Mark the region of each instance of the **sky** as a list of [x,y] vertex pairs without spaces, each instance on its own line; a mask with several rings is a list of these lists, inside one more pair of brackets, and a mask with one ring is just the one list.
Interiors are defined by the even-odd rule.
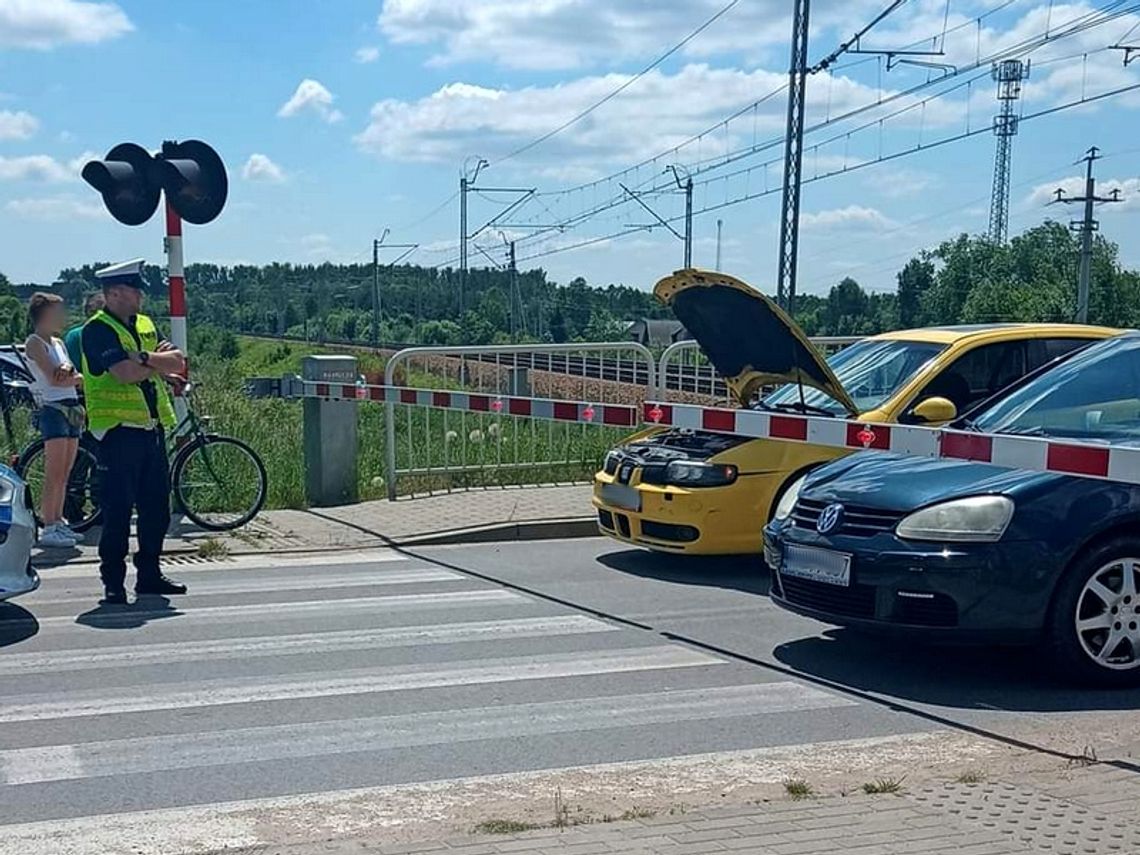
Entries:
[[[693,179],[693,261],[698,267],[715,265],[719,219],[723,269],[769,291],[776,279],[791,0],[267,0],[117,0],[0,0],[0,270],[15,282],[51,282],[63,267],[140,256],[162,264],[162,218],[134,228],[117,224],[78,174],[84,163],[126,140],[156,151],[164,139],[202,139],[217,148],[227,165],[231,189],[226,209],[214,223],[186,228],[187,263],[369,262],[373,240],[420,245],[409,260],[428,266],[457,264],[460,176],[474,179],[468,210],[471,266],[506,263],[505,241],[514,240],[520,268],[542,267],[558,282],[582,275],[592,284],[622,283],[644,288],[683,263],[683,243],[656,219],[683,233],[685,176]],[[1116,45],[1140,45],[1140,1],[908,0],[860,39],[858,47],[808,78],[798,290],[822,294],[846,274],[873,290],[888,290],[910,255],[963,232],[983,233],[988,227],[995,141],[990,129],[998,104],[990,70],[993,59],[1028,59],[1031,69],[1015,108],[1022,119],[1013,146],[1010,232],[1079,215],[1076,207],[1048,204],[1059,186],[1074,196],[1083,190],[1083,152],[1096,145],[1099,192],[1120,188],[1122,202],[1100,208],[1101,232],[1121,245],[1123,262],[1140,268],[1140,87],[1140,60],[1126,66]],[[808,58],[818,64],[889,5],[889,0],[813,0]],[[382,262],[403,251],[383,249]]]

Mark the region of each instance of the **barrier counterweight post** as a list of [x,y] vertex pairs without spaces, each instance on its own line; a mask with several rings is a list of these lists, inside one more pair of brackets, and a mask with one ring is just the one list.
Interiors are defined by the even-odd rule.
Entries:
[[[182,220],[168,201],[165,206],[166,225],[165,249],[167,257],[171,342],[188,357],[188,349],[184,268],[182,237]],[[186,414],[186,404],[183,398],[177,396],[174,402],[177,416],[181,420]]]

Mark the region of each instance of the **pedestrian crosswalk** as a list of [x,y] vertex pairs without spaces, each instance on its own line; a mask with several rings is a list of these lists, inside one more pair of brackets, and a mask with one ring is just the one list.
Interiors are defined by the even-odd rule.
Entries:
[[[186,567],[191,595],[169,601],[147,597],[127,607],[98,607],[93,567],[46,571],[40,592],[0,608],[0,854],[162,852],[140,829],[156,812],[184,809],[196,824],[186,832],[198,848],[260,836],[235,819],[244,804],[445,780],[753,748],[785,742],[848,736],[864,708],[847,697],[775,675],[645,632],[386,550],[340,557],[247,560]],[[113,841],[103,831],[111,827],[122,830]],[[216,808],[217,822],[201,819]]]

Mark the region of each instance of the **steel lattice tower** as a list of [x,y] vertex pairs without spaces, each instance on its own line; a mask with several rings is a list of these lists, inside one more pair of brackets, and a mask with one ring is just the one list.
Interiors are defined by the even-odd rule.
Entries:
[[1022,83],[1029,75],[1029,64],[1017,58],[994,63],[992,77],[998,84],[997,97],[1001,105],[1001,111],[994,117],[993,130],[997,141],[994,167],[989,226],[989,238],[996,243],[1003,243],[1007,240],[1012,139],[1018,133],[1019,123],[1015,102],[1020,98]]
[[794,0],[786,134],[781,222],[780,251],[777,290],[778,302],[789,314],[793,313],[795,300],[798,245],[798,226],[800,202],[804,111],[806,87],[810,0]]

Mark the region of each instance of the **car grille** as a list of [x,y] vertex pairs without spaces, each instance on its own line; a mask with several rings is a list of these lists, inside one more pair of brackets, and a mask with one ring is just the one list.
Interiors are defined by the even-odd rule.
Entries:
[[[840,528],[828,534],[841,534],[858,537],[868,537],[880,533],[892,531],[904,515],[898,512],[850,505],[844,505],[843,519]],[[800,499],[793,509],[792,518],[796,525],[814,530],[822,512],[830,503],[804,499]]]
[[599,510],[598,513],[599,525],[603,528],[609,530],[614,530],[614,522],[613,515],[611,512],[604,510]]
[[779,575],[779,585],[784,597],[791,604],[833,615],[862,618],[873,618],[875,614],[875,587],[857,584],[845,587]]
[[644,536],[658,540],[687,543],[697,540],[699,536],[699,530],[691,526],[670,524],[645,520],[641,521],[641,531]]
[[944,594],[918,593],[898,591],[891,620],[896,623],[920,626],[939,627],[953,627],[958,625],[958,611],[956,602],[950,597]]

